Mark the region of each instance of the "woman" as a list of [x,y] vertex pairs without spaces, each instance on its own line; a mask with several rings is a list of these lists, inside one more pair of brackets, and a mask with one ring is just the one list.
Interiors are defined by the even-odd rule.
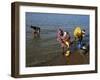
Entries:
[[78,43],[78,48],[82,48],[82,43],[83,45],[82,41],[85,35],[85,30],[83,29],[80,28],[82,27],[77,27],[74,29],[74,33],[75,41],[78,41],[79,45]]
[[[59,29],[57,33],[57,41],[60,43],[63,50],[63,54],[66,54],[64,55],[69,56],[70,52],[69,48],[70,46],[70,36],[68,32],[65,32],[61,29]],[[65,49],[67,49],[67,51],[65,53]]]

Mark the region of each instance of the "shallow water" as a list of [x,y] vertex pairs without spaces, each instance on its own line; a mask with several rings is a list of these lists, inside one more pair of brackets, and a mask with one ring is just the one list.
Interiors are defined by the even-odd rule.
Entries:
[[[30,26],[27,25],[26,28],[26,67],[36,66],[40,66],[44,65],[42,66],[47,66],[47,63],[51,61],[52,60],[56,61],[55,60],[55,58],[58,58],[56,57],[62,54],[62,50],[59,43],[57,42],[56,37],[58,27],[54,26],[38,26],[41,28],[40,37],[41,38],[33,38],[32,32],[32,28],[31,30]],[[61,28],[65,30],[63,31],[68,31],[71,36],[72,41],[73,39],[73,33],[74,27],[70,26],[72,27],[63,27]],[[84,39],[83,38],[83,42],[89,44],[89,36],[88,32],[89,33],[88,29],[84,28],[86,29],[86,35]],[[72,52],[74,52],[75,46],[72,46],[71,48]],[[59,66],[61,62],[59,62],[58,64]]]

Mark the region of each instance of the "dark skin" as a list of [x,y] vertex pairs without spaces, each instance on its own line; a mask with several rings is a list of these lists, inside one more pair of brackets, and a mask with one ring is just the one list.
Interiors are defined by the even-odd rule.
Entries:
[[[63,36],[64,34],[64,32],[60,29],[59,29],[61,33],[60,36]],[[62,47],[63,52],[63,56],[65,53],[65,47]],[[66,44],[61,38],[62,43],[64,43],[67,47],[69,45],[66,45]],[[69,35],[68,31],[67,34],[68,35]],[[70,40],[70,36],[69,39],[67,40]],[[66,49],[69,50],[69,49],[70,48]]]

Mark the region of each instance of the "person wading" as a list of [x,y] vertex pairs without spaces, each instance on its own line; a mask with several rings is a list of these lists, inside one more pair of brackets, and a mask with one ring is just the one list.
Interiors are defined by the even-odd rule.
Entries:
[[63,55],[68,56],[70,55],[70,48],[69,50],[70,46],[70,36],[68,32],[64,32],[62,29],[58,29],[57,36],[57,40],[61,45],[63,51]]

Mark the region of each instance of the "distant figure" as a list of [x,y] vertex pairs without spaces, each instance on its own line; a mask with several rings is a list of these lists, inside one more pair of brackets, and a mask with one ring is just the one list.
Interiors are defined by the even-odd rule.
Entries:
[[33,37],[36,38],[36,37],[40,37],[40,28],[36,26],[31,26],[31,27],[33,31],[32,34],[33,32]]
[[[59,43],[60,43],[63,50],[63,53],[65,56],[69,56],[70,52],[69,48],[70,46],[70,36],[68,32],[65,32],[61,29],[59,29],[57,33],[57,41],[59,41]],[[67,49],[66,51],[65,53],[65,49]]]
[[81,27],[76,27],[74,30],[74,35],[75,41],[78,41],[79,42],[78,47],[78,48],[82,48],[82,41],[85,35],[85,30],[80,28]]

